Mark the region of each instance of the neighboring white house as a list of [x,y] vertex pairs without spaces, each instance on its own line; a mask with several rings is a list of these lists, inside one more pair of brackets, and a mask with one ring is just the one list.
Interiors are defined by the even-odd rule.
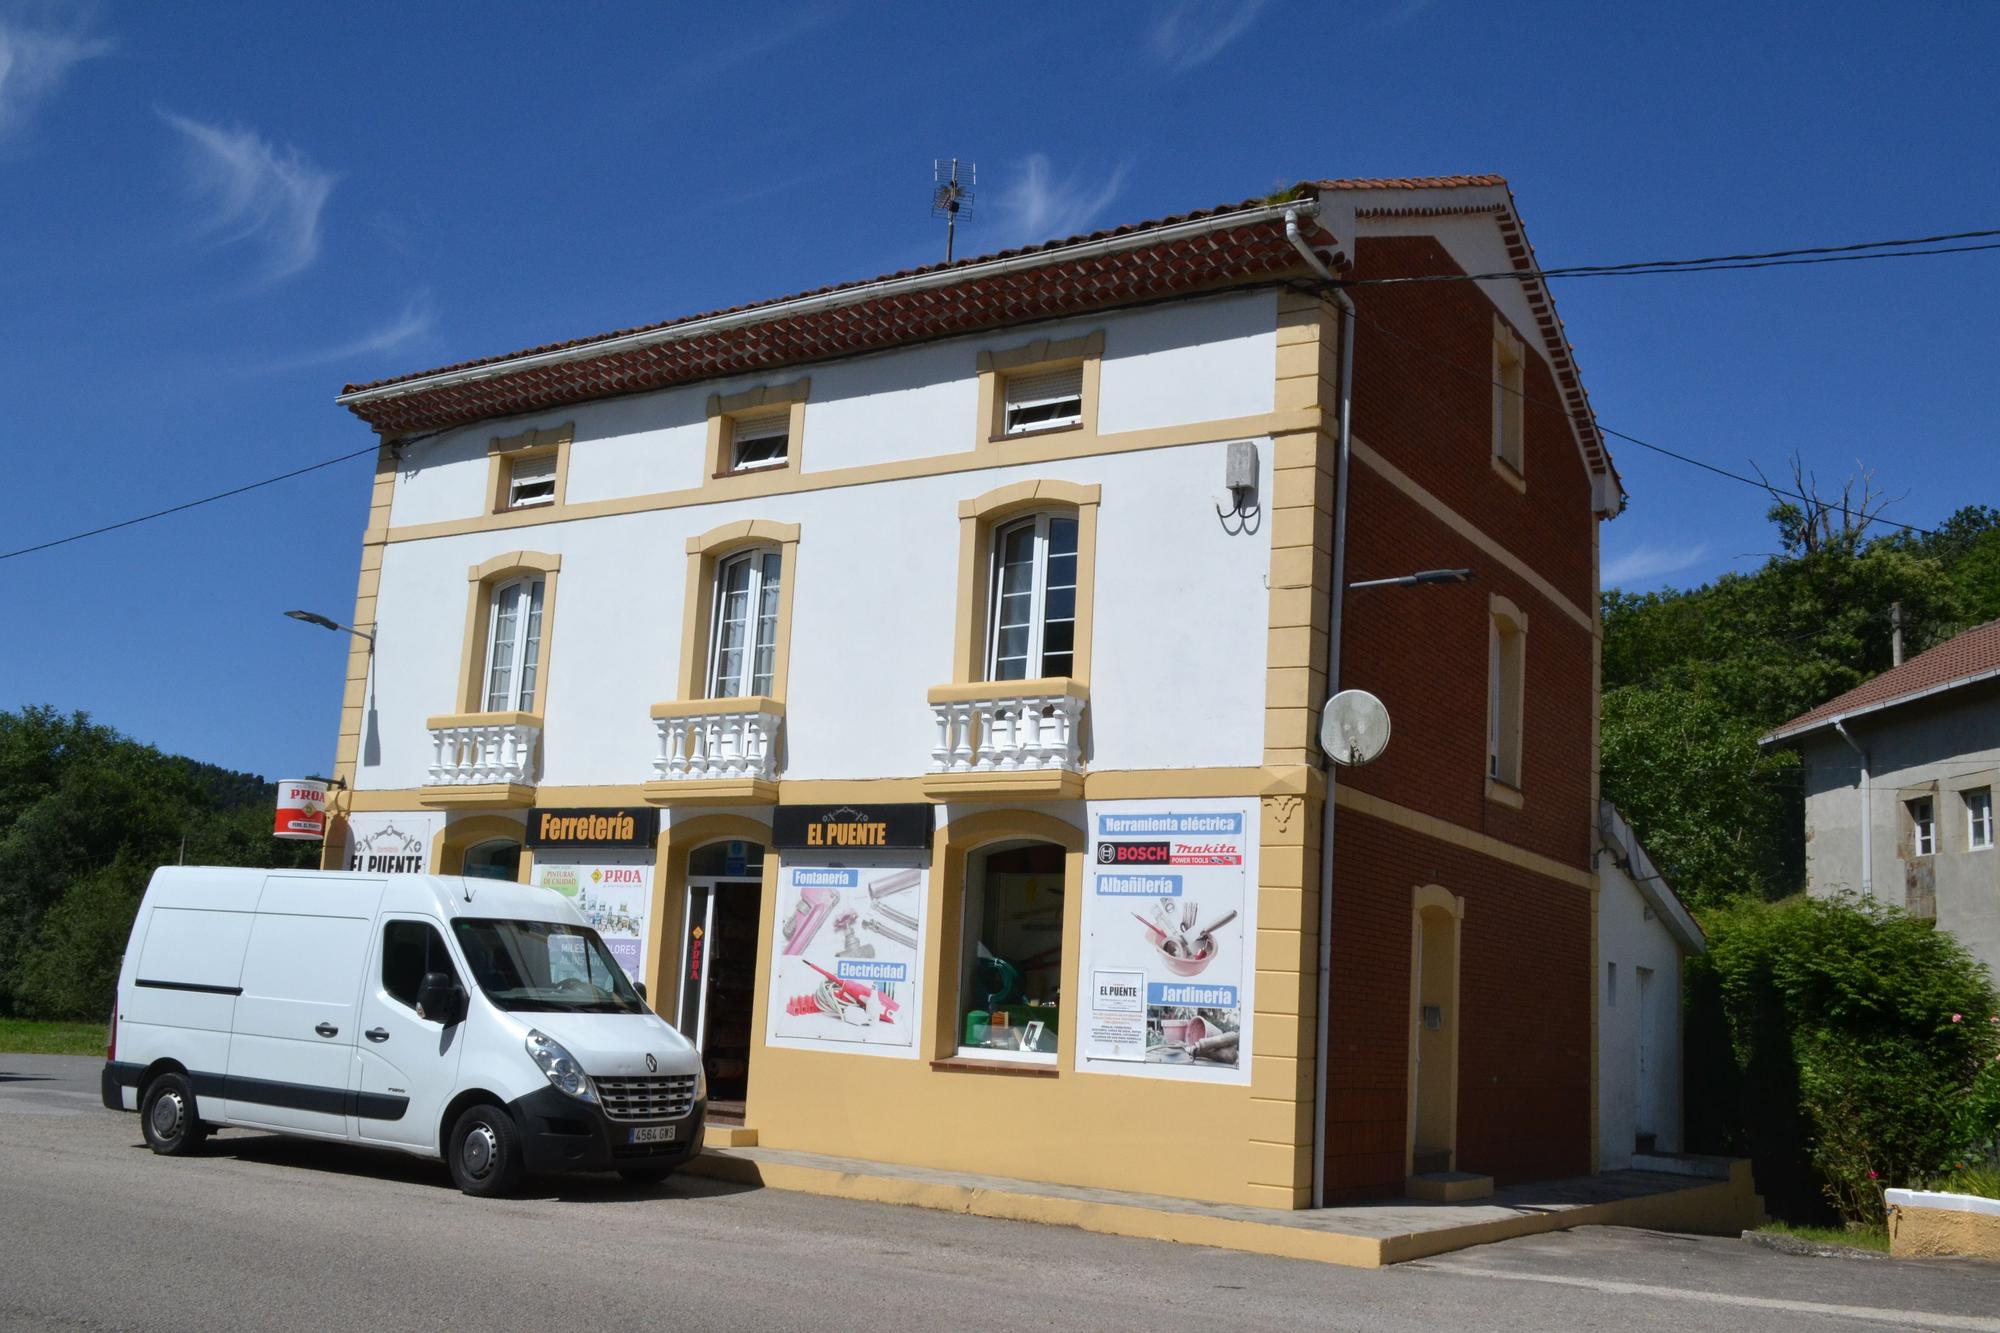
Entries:
[[1629,824],[1608,800],[1600,803],[1598,876],[1600,884],[1598,931],[1600,966],[1598,1040],[1598,1117],[1600,1170],[1631,1167],[1635,1151],[1675,1152],[1682,1151],[1682,962],[1706,949],[1701,929],[1644,850]]

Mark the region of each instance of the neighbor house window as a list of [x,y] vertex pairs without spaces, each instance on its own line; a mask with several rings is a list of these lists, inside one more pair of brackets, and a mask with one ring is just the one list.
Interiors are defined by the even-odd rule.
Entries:
[[1492,351],[1492,443],[1494,459],[1518,477],[1524,476],[1525,355],[1521,341],[1508,328],[1496,325]]
[[993,1053],[1052,1063],[1057,1055],[1063,969],[1062,945],[1065,891],[1065,851],[1060,845],[1026,841],[972,853],[967,860],[960,966],[959,1044],[963,1053],[985,1055]]
[[776,549],[756,548],[727,557],[717,565],[708,675],[708,698],[770,696],[773,684],[781,586],[781,555]]
[[1083,368],[1081,362],[1063,367],[1013,373],[1004,376],[1004,434],[1009,435],[1081,425],[1083,418]]
[[1968,835],[1968,850],[1990,849],[1994,846],[1992,788],[1969,789],[1961,794],[1965,806]]
[[1487,775],[1491,781],[1512,788],[1521,786],[1521,766],[1526,618],[1507,599],[1495,597],[1489,619],[1489,661],[1488,752]]
[[1921,857],[1935,854],[1936,847],[1935,807],[1932,798],[1924,797],[1906,801],[1906,808],[1910,822],[1912,856]]
[[1073,674],[1076,635],[1078,520],[1073,514],[1041,513],[998,526],[992,537],[990,612],[986,674],[989,680],[1067,677]]
[[535,712],[535,707],[545,585],[542,577],[517,579],[494,588],[490,607],[484,711],[491,712]]
[[506,509],[521,509],[554,504],[557,474],[557,456],[553,451],[507,460],[507,482]]
[[786,413],[734,420],[731,424],[730,468],[737,472],[784,466],[789,460],[790,414]]

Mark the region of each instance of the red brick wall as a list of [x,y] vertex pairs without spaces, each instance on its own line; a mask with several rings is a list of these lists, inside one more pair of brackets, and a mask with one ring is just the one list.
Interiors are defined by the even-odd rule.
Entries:
[[[1586,889],[1351,811],[1341,811],[1336,830],[1327,1189],[1334,1200],[1401,1193],[1407,1125],[1412,890],[1432,882],[1467,900],[1461,941],[1458,1165],[1508,1181],[1586,1173],[1589,1167],[1591,1044],[1591,900]],[[1472,567],[1473,584],[1359,591],[1346,598],[1340,685],[1380,695],[1393,718],[1393,742],[1374,764],[1338,772],[1339,783],[1580,869],[1588,869],[1592,825],[1593,640],[1589,629],[1368,466],[1356,461],[1349,475],[1347,577],[1350,582],[1437,567]],[[1530,401],[1525,410],[1525,495],[1494,473],[1491,462],[1490,352],[1495,309],[1473,283],[1356,289],[1355,436],[1588,613],[1593,605],[1593,526],[1588,475],[1563,411]],[[1485,796],[1489,595],[1505,595],[1528,616],[1520,811]],[[1361,277],[1460,271],[1433,239],[1364,239],[1357,254]],[[1529,350],[1526,380],[1530,400],[1561,401],[1532,329],[1515,330]]]

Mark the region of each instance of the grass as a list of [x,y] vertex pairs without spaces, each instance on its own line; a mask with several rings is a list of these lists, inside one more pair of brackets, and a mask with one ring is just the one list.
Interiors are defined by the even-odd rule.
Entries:
[[2000,1199],[2000,1166],[1977,1166],[1960,1169],[1920,1183],[1918,1187],[1926,1190],[1955,1193],[1991,1199]]
[[105,1049],[106,1023],[53,1022],[0,1017],[0,1053],[78,1055],[95,1055],[101,1058]]
[[1773,1221],[1758,1229],[1762,1232],[1786,1236],[1813,1244],[1845,1246],[1886,1252],[1889,1248],[1889,1238],[1885,1227],[1872,1227],[1860,1230],[1851,1230],[1837,1226],[1802,1226]]

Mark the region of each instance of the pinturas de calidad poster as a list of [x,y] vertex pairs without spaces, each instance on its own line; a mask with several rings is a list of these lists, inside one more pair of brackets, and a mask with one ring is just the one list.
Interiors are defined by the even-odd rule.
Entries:
[[1239,801],[1187,800],[1170,802],[1092,802],[1087,808],[1090,838],[1083,909],[1084,956],[1080,970],[1084,1007],[1076,1051],[1079,1070],[1222,1082],[1248,1082],[1253,965],[1256,805]]
[[914,1057],[921,1010],[919,1002],[927,879],[926,867],[914,858],[856,861],[843,858],[840,863],[800,864],[788,859],[780,871],[766,1042],[798,1049],[845,1049],[874,1054]]
[[533,883],[568,897],[603,940],[608,951],[633,982],[643,982],[652,891],[653,860],[650,852],[563,852],[550,850],[538,853],[533,868]]

